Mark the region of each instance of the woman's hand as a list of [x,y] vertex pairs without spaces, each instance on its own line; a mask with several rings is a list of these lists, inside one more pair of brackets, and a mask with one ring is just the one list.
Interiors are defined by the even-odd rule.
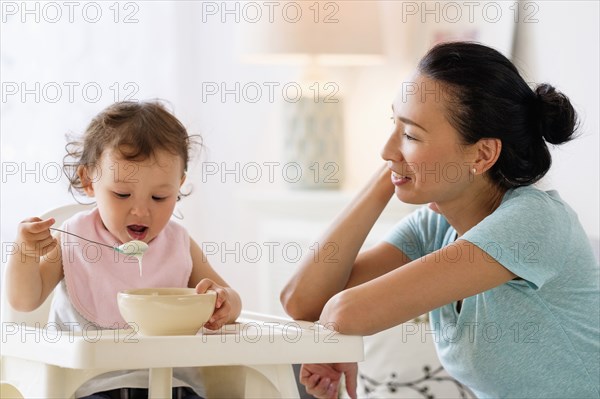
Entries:
[[231,302],[229,300],[229,295],[228,288],[219,285],[210,279],[204,278],[195,286],[196,293],[201,294],[205,293],[209,290],[216,291],[217,297],[215,304],[215,311],[207,323],[205,323],[204,327],[211,330],[216,330],[220,328],[230,320],[233,319]]
[[346,389],[350,397],[354,399],[358,397],[356,393],[358,368],[357,363],[334,363],[330,364],[303,364],[300,371],[300,382],[306,387],[307,393],[321,399],[333,399],[338,397],[340,384],[341,376],[345,374],[345,379]]
[[37,217],[34,217],[23,220],[18,226],[16,241],[21,258],[24,259],[28,258],[35,262],[39,262],[40,258],[50,252],[57,244],[57,240],[53,238],[49,229],[56,221],[52,218],[44,220]]

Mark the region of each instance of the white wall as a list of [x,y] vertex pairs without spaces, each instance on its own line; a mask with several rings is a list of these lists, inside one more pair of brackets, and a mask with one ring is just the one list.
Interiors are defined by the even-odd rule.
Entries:
[[[237,23],[232,18],[206,15],[201,2],[155,2],[137,1],[137,10],[120,8],[119,23],[115,23],[112,2],[100,2],[104,18],[97,23],[89,23],[76,13],[74,23],[63,20],[56,23],[36,22],[29,15],[23,24],[19,15],[6,17],[1,26],[1,37],[3,98],[1,105],[1,153],[2,159],[1,230],[3,243],[13,241],[18,221],[70,200],[64,181],[53,182],[54,166],[62,161],[65,131],[81,132],[92,116],[114,99],[113,83],[118,82],[121,100],[126,95],[125,84],[132,83],[137,90],[136,99],[165,98],[171,101],[175,113],[193,133],[202,133],[207,149],[191,168],[188,179],[194,187],[194,194],[179,205],[186,218],[183,222],[197,241],[233,248],[256,240],[253,211],[243,205],[244,192],[251,191],[264,195],[287,188],[280,169],[276,169],[273,182],[267,180],[265,162],[281,162],[282,129],[281,112],[285,101],[279,92],[271,103],[266,94],[256,103],[242,97],[238,103],[231,94],[223,100],[218,96],[202,96],[207,84],[227,85],[278,82],[282,84],[295,81],[300,73],[298,67],[284,66],[249,65],[238,62],[234,50]],[[543,185],[557,189],[582,217],[585,228],[592,235],[599,236],[598,77],[598,2],[541,1],[536,3],[538,23],[520,24],[514,56],[531,81],[549,81],[569,95],[582,115],[582,137],[554,152],[555,166]],[[386,0],[382,26],[388,58],[386,65],[360,68],[340,68],[329,71],[332,81],[338,84],[344,97],[346,132],[345,152],[346,158],[344,191],[356,191],[380,161],[379,151],[390,130],[390,105],[400,84],[427,46],[428,34],[437,24],[422,24],[421,15],[409,16],[402,22],[403,2]],[[58,102],[50,102],[51,92],[36,102],[32,96],[6,95],[5,84],[25,84],[57,82],[64,87],[64,82],[97,83],[104,91],[98,102],[87,101],[78,90],[74,101],[69,101],[65,92]],[[239,289],[249,309],[259,309],[257,265],[228,257],[223,265],[218,253],[210,258],[230,283]],[[255,183],[224,173],[222,168],[242,167],[252,161],[262,166],[263,178]],[[496,44],[505,42],[499,33],[513,16],[507,12],[482,40]],[[134,10],[138,23],[122,24],[123,17]],[[206,165],[220,167],[216,176],[202,173]],[[35,172],[23,174],[23,167]],[[431,22],[434,17],[425,15],[425,20]]]
[[565,145],[552,149],[553,166],[541,186],[551,189],[557,189],[561,195],[577,212],[584,227],[589,234],[596,237],[600,237],[599,198],[600,147],[599,120],[599,39],[600,35],[598,20],[600,3],[585,1],[546,1],[539,3],[538,22],[519,26],[515,58],[517,65],[523,69],[530,81],[551,83],[568,96],[578,112],[581,120],[580,134],[579,138]]

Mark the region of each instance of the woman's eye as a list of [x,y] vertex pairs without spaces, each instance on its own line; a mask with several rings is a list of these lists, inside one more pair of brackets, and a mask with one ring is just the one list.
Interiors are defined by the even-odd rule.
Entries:
[[164,197],[152,196],[152,199],[156,201],[163,201],[168,197]]
[[416,140],[416,139],[405,132],[403,132],[403,136],[409,141]]
[[127,194],[114,192],[114,195],[118,198],[123,198],[121,199],[128,198],[130,195],[131,194]]

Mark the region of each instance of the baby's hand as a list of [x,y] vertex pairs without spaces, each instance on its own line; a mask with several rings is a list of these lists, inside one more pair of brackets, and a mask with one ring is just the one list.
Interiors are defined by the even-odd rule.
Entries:
[[207,278],[204,278],[198,283],[195,289],[198,294],[202,294],[209,290],[214,290],[217,294],[217,298],[215,304],[215,310],[209,321],[205,323],[204,327],[211,330],[216,330],[222,327],[230,318],[232,309],[229,300],[229,294],[226,288],[219,285]]
[[56,221],[52,218],[44,220],[37,217],[33,217],[24,220],[19,224],[16,241],[22,258],[31,258],[38,262],[41,256],[45,255],[57,245],[57,240],[53,238],[49,229]]

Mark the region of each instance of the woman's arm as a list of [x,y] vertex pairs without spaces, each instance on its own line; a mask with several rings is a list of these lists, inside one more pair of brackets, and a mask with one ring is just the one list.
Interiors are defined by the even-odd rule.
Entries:
[[368,234],[394,193],[394,187],[391,183],[389,169],[385,166],[380,168],[364,189],[338,217],[327,232],[319,242],[318,257],[310,256],[304,259],[295,274],[282,290],[280,298],[286,312],[295,319],[317,321],[325,304],[333,296],[348,287],[356,285],[381,275],[407,262],[408,258],[399,250],[388,244],[381,244],[359,256],[358,253]]
[[411,262],[378,278],[344,291],[331,298],[324,308],[320,320],[322,324],[331,326],[341,333],[355,335],[370,335],[402,323],[446,304],[469,297],[508,282],[516,276],[478,247],[467,241],[460,239],[446,247]]
[[15,310],[28,312],[35,310],[44,302],[63,276],[62,260],[59,237],[52,237],[49,229],[54,223],[54,219],[42,220],[38,218],[29,218],[19,224],[16,242],[16,252],[12,254],[8,260],[6,272],[6,287],[8,301]]
[[196,288],[196,292],[203,293],[210,289],[216,291],[218,296],[215,306],[215,312],[205,327],[211,329],[218,329],[224,324],[233,323],[241,313],[242,306],[241,299],[238,293],[225,282],[217,272],[213,269],[205,255],[195,241],[190,238],[190,247],[193,264],[192,272],[188,284],[189,288]]

